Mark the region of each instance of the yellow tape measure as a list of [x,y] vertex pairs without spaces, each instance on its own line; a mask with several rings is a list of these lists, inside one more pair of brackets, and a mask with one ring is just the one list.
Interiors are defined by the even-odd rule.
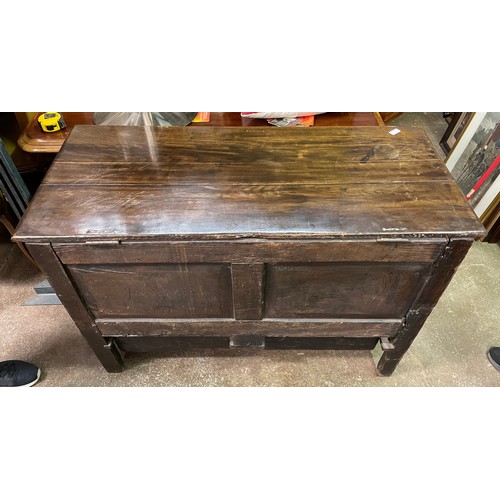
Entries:
[[66,127],[63,117],[60,113],[56,112],[47,112],[39,116],[38,121],[41,128],[44,132],[54,132],[62,130]]

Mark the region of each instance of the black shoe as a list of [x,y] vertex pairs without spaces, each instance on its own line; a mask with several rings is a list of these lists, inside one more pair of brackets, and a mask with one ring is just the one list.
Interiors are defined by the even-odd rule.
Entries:
[[34,385],[39,379],[42,371],[36,366],[27,362],[16,360],[6,361],[0,362],[0,387],[28,387]]
[[499,371],[500,371],[500,347],[491,347],[488,352],[487,356],[492,365]]

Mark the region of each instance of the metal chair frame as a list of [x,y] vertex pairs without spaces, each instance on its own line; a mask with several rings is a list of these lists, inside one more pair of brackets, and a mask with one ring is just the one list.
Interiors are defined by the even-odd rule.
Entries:
[[[8,204],[19,221],[22,217],[28,206],[31,199],[31,194],[16,167],[4,145],[2,139],[0,139],[0,190]],[[12,236],[15,230],[14,223],[6,212],[5,214],[0,214],[0,221],[7,229]],[[18,243],[19,248],[34,265],[38,267],[26,248],[23,243]]]

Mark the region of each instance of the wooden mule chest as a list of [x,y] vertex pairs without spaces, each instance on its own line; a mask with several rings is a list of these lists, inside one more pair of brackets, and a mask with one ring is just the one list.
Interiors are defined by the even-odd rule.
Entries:
[[254,127],[159,128],[137,127],[77,126],[72,130],[29,207],[13,239],[24,242],[106,370],[121,371],[124,353],[194,346],[284,348],[334,348],[373,349],[379,341],[384,351],[378,365],[379,374],[390,375],[416,336],[474,240],[483,236],[485,231],[423,131],[408,128],[393,136],[386,127],[322,127],[300,128]]

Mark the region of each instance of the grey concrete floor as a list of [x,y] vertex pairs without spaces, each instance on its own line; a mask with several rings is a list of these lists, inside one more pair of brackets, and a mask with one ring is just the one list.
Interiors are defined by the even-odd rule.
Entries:
[[37,386],[123,386],[127,387],[140,386],[344,386],[500,386],[500,373],[493,368],[486,358],[486,352],[491,345],[500,345],[500,326],[497,318],[500,307],[499,279],[500,273],[500,246],[493,244],[475,243],[415,341],[391,378],[377,376],[375,366],[378,351],[197,351],[167,355],[134,354],[126,358],[126,369],[120,374],[109,374],[101,366],[62,306],[22,306],[23,302],[34,295],[33,287],[43,279],[43,275],[30,264],[16,246],[4,238],[0,245],[0,359],[21,359],[35,363],[42,369],[42,377]]
[[439,144],[439,142],[446,130],[448,125],[443,117],[443,113],[439,112],[419,112],[417,113],[403,113],[399,116],[389,122],[388,126],[411,127],[419,127],[424,129],[433,145],[441,158],[445,160],[445,154]]
[[[475,243],[415,341],[391,378],[377,376],[375,365],[381,351],[195,351],[166,355],[135,354],[126,358],[126,369],[120,374],[109,374],[104,370],[62,306],[25,307],[22,303],[34,295],[33,287],[45,278],[27,260],[4,234],[0,239],[0,359],[21,359],[35,363],[43,370],[39,386],[65,387],[82,386],[98,387],[103,386],[185,386],[319,386],[342,387],[366,386],[446,386],[500,386],[500,375],[487,360],[486,353],[491,345],[500,345],[500,326],[498,320],[500,308],[500,246],[492,244]],[[438,141],[447,126],[439,113],[406,113],[389,124],[396,126],[422,126],[439,149]]]

